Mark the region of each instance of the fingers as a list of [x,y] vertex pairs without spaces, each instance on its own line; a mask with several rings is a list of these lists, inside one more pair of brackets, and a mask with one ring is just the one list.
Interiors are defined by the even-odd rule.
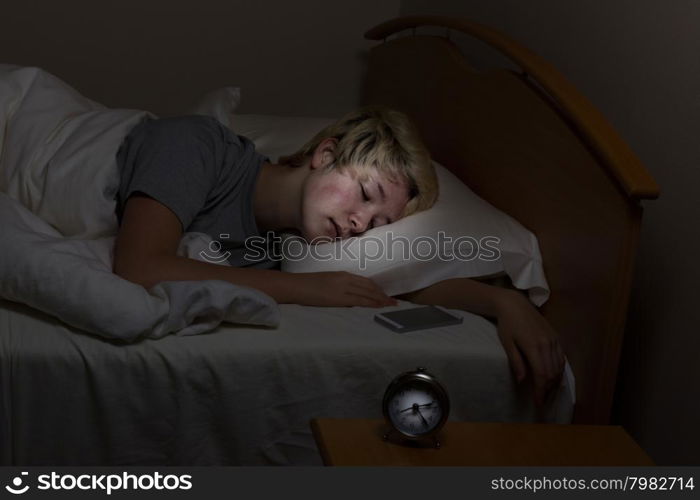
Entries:
[[560,343],[558,342],[557,341],[556,348],[557,356],[559,361],[558,370],[563,374],[564,369],[566,364],[566,357],[564,353],[563,349]]
[[561,377],[563,374],[565,363],[565,357],[562,349],[558,341],[555,341],[551,347],[551,355],[553,360],[554,370],[554,376],[558,379],[556,380],[561,380]]
[[362,298],[362,304],[357,305],[365,305],[371,307],[392,305],[396,305],[397,301],[389,296],[373,281],[371,279],[354,275],[350,275],[353,277],[348,285],[347,293],[350,295]]
[[535,402],[538,406],[542,406],[549,388],[550,380],[548,373],[549,355],[542,356],[541,351],[535,349],[528,358],[532,369],[533,390]]
[[554,395],[560,387],[564,371],[565,359],[562,349],[557,339],[555,338],[550,341],[548,356],[550,360],[550,370],[547,374],[547,387],[545,395],[547,397]]
[[362,305],[366,305],[370,307],[381,306],[396,305],[397,301],[393,298],[389,297],[381,291],[377,292],[377,291],[354,287],[347,290],[347,295],[360,298],[364,300]]
[[546,362],[543,358],[539,350],[533,350],[528,359],[531,366],[533,385],[534,398],[537,406],[542,406],[549,387],[549,378],[547,374]]
[[393,298],[384,299],[373,296],[369,296],[362,294],[356,294],[348,292],[346,296],[351,299],[349,305],[365,307],[384,307],[394,305],[398,304]]
[[528,354],[528,360],[531,365],[533,376],[533,387],[535,403],[539,406],[543,406],[547,400],[557,392],[563,371],[563,366],[560,355],[561,350],[556,339],[546,339],[538,342],[534,348],[532,348]]
[[514,342],[504,342],[504,347],[512,370],[518,383],[519,383],[526,377],[526,365],[519,351]]
[[566,359],[562,347],[557,340],[555,347],[554,345],[554,350],[556,362],[556,380],[554,384],[554,388],[557,389],[561,386],[564,375],[564,372],[566,363]]

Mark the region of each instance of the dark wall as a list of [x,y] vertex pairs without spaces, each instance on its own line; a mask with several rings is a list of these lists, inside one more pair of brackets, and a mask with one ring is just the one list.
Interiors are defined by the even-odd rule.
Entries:
[[321,116],[336,116],[358,105],[364,52],[371,44],[363,39],[364,31],[384,20],[398,14],[399,0],[380,2],[361,0],[341,3],[318,0],[284,1],[188,0],[123,0],[116,2],[85,0],[24,0],[1,4],[0,62],[41,66],[67,81],[88,97],[114,107],[147,109],[160,114],[176,114],[185,111],[202,94],[224,85],[239,85],[242,89],[242,111],[264,113]]

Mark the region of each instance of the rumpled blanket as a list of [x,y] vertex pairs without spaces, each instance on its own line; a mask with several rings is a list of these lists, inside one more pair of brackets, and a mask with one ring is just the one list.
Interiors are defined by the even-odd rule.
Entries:
[[[0,262],[0,297],[26,304],[59,318],[69,325],[106,338],[130,342],[146,337],[159,338],[169,334],[192,335],[214,330],[222,321],[276,327],[279,323],[279,311],[273,298],[255,289],[236,285],[223,280],[166,281],[147,289],[113,274],[113,246],[118,227],[115,211],[119,177],[116,152],[131,128],[151,114],[142,110],[110,109],[83,96],[58,78],[38,68],[0,64]],[[200,252],[215,253],[210,236],[200,233],[184,233],[177,254],[201,260]]]

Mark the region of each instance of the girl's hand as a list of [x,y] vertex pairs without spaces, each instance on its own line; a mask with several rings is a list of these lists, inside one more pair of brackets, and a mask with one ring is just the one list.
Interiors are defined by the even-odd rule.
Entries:
[[371,279],[347,272],[335,272],[298,273],[292,275],[292,283],[294,288],[293,303],[305,305],[335,307],[348,306],[383,307],[397,304],[396,300],[386,295],[380,287]]
[[550,395],[554,393],[559,386],[565,365],[565,357],[556,333],[545,319],[528,300],[517,292],[514,292],[501,302],[497,316],[498,334],[506,352],[512,369],[519,383],[526,377],[528,369],[532,377],[535,401],[538,406],[542,406]]

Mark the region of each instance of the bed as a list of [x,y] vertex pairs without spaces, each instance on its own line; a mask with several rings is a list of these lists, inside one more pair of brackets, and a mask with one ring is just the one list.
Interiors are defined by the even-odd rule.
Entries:
[[[656,198],[659,189],[644,167],[595,108],[546,62],[501,34],[466,20],[437,17],[408,17],[391,20],[367,32],[366,37],[380,42],[370,51],[363,102],[388,105],[412,116],[434,157],[485,200],[514,217],[537,236],[551,293],[541,310],[561,336],[570,364],[554,399],[541,411],[535,410],[528,386],[516,386],[492,321],[460,310],[464,324],[399,336],[372,321],[375,308],[320,308],[282,304],[277,328],[221,323],[216,329],[196,335],[170,335],[126,344],[86,333],[23,303],[0,301],[0,460],[3,465],[308,465],[321,463],[308,422],[314,417],[381,417],[381,398],[388,383],[398,373],[425,365],[444,382],[452,399],[452,420],[608,423],[642,211],[640,200]],[[474,71],[447,36],[421,35],[415,29],[426,25],[469,33],[507,56],[523,70]],[[412,306],[402,300],[396,309]]]

